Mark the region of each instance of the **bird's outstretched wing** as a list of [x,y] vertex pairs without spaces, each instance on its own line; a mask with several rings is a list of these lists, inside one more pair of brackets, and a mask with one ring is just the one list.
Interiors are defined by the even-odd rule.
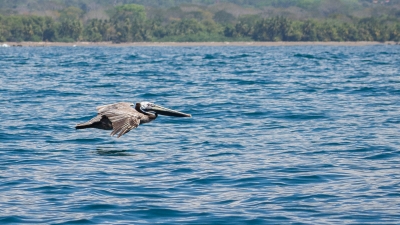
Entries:
[[132,103],[124,102],[120,102],[118,103],[117,103],[105,105],[100,106],[96,107],[96,110],[101,114],[108,111],[115,110],[127,109],[131,109]]
[[140,122],[140,118],[136,115],[123,110],[109,110],[101,114],[105,115],[111,121],[113,128],[113,130],[110,135],[112,136],[116,134],[118,138],[127,133],[131,130],[139,126]]

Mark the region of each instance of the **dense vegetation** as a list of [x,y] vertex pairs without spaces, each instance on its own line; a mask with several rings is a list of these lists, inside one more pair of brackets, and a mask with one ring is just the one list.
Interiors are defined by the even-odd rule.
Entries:
[[367,16],[371,15],[370,10],[371,6],[382,6],[377,10],[387,14],[394,7],[398,9],[399,4],[399,0],[0,0],[0,13],[5,14],[20,14],[29,13],[48,14],[52,11],[58,11],[72,6],[82,9],[84,13],[89,13],[100,9],[104,11],[117,5],[130,4],[136,4],[143,5],[147,8],[164,8],[179,7],[183,5],[198,5],[211,11],[219,5],[236,5],[238,10],[248,8],[255,8],[262,11],[267,7],[269,12],[271,8],[278,9],[296,7],[307,10],[307,14],[311,15],[314,17],[321,11],[325,11],[328,9],[331,11],[340,10],[344,13],[360,12]]
[[[107,9],[107,16],[99,16],[100,18],[91,18],[86,15],[90,12],[84,0],[67,1],[80,7],[69,5],[57,10],[57,15],[45,16],[30,14],[0,14],[0,42],[9,41],[60,41],[64,42],[81,41],[90,41],[97,42],[102,41],[123,42],[146,41],[395,41],[400,42],[400,11],[394,6],[378,6],[387,11],[386,14],[371,15],[367,17],[358,17],[346,11],[336,11],[331,7],[331,12],[324,16],[314,14],[314,18],[304,18],[284,13],[267,16],[259,13],[236,15],[231,11],[217,8],[212,10],[206,5],[215,2],[210,0],[201,0],[202,5],[187,5],[176,7],[176,1],[157,1],[169,4],[167,8],[154,7],[151,0],[145,1],[147,6],[135,4],[121,4]],[[341,0],[253,0],[236,0],[232,2],[261,7],[295,7],[296,10],[302,8],[310,10],[316,7],[323,13],[323,5],[333,1],[340,4]],[[355,0],[346,0],[346,7],[354,7],[371,3]],[[2,1],[6,6],[12,7],[17,1]],[[123,2],[131,2],[127,0]]]

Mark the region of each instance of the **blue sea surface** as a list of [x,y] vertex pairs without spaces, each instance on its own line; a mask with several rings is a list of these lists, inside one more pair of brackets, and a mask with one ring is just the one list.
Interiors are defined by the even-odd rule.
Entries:
[[[400,46],[377,45],[371,46],[309,46],[255,47],[91,47],[0,48],[0,224],[289,224],[398,224],[400,220]],[[96,106],[123,101],[128,102],[148,101],[193,115],[192,119],[160,116],[155,121],[140,126],[120,138],[110,137],[110,131],[94,129],[75,130],[74,126],[96,116]]]

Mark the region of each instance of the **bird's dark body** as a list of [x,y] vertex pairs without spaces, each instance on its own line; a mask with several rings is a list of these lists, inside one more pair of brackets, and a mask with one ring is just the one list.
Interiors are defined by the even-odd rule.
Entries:
[[76,129],[79,129],[94,128],[108,130],[112,130],[113,128],[111,121],[109,120],[107,116],[99,115],[96,117],[101,117],[100,121],[98,121],[90,122],[93,120],[86,122],[88,123],[78,124],[76,127]]

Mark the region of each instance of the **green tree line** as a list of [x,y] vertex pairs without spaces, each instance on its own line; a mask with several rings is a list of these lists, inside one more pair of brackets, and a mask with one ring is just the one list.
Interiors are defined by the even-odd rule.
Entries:
[[217,16],[224,17],[224,13],[215,14],[214,18],[186,18],[167,21],[155,18],[147,18],[144,6],[133,4],[116,6],[112,11],[110,18],[105,20],[97,19],[92,19],[83,23],[79,16],[79,12],[66,14],[57,20],[50,17],[29,15],[22,15],[0,16],[0,42],[11,41],[15,42],[24,41],[47,41],[51,42],[58,41],[64,42],[83,41],[99,42],[104,41],[111,41],[116,43],[125,42],[160,41],[382,41],[400,41],[400,20],[396,18],[384,17],[373,17],[360,19],[354,18],[350,21],[344,21],[333,18],[321,20],[308,19],[304,20],[295,20],[280,16],[268,18],[261,18],[257,16],[243,16],[232,22],[228,22]]

